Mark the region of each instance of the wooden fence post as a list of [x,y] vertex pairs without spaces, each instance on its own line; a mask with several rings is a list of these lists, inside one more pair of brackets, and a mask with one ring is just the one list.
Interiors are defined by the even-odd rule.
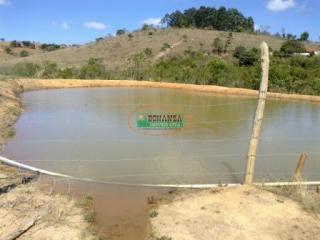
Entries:
[[297,165],[296,168],[293,179],[293,181],[301,181],[301,177],[302,171],[304,167],[305,162],[307,158],[307,154],[303,153],[304,154],[301,154]]
[[265,103],[267,95],[268,86],[269,72],[269,50],[268,45],[263,41],[260,47],[261,49],[261,65],[262,73],[260,86],[258,103],[255,115],[255,119],[249,146],[247,158],[246,175],[245,174],[244,184],[250,185],[253,181],[255,163],[256,159],[256,155],[261,129],[262,122],[264,114]]

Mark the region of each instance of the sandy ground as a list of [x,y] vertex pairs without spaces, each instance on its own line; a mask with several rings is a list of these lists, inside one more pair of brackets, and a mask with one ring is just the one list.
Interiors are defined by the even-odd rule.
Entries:
[[320,239],[320,215],[306,213],[297,203],[269,192],[251,187],[240,187],[225,189],[220,191],[212,190],[181,194],[176,197],[170,203],[160,204],[157,210],[158,216],[151,218],[151,233],[150,240],[156,239],[175,240],[209,240],[207,239],[222,240],[316,240]]
[[41,186],[33,183],[31,184],[21,185],[10,191],[10,193],[0,195],[0,239],[3,240],[9,239],[17,233],[17,231],[28,229],[25,233],[20,236],[19,239],[24,240],[39,240],[48,239],[52,240],[71,239],[82,239],[84,240],[95,239],[88,229],[89,225],[84,219],[82,209],[77,206],[76,202],[68,197],[63,196],[50,192],[50,188],[46,189],[42,189]]

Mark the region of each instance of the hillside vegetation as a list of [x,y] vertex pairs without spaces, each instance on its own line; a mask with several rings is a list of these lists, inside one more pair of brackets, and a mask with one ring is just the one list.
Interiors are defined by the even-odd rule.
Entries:
[[[208,54],[212,54],[212,44],[214,39],[218,37],[223,41],[227,41],[228,32],[211,30],[195,29],[170,29],[151,29],[144,31],[140,31],[129,34],[109,38],[92,43],[86,45],[32,55],[28,57],[10,60],[6,59],[0,59],[0,66],[11,66],[19,62],[30,62],[40,64],[46,61],[57,63],[60,67],[79,67],[85,64],[91,58],[96,58],[100,59],[107,69],[112,70],[126,66],[128,57],[132,55],[140,52],[147,48],[151,49],[155,58],[163,52],[164,45],[168,44],[169,46],[174,47],[170,51],[169,56],[175,56],[183,54],[186,50],[201,51]],[[258,48],[262,41],[266,41],[271,48],[275,50],[279,50],[281,45],[284,41],[283,39],[268,36],[251,34],[242,32],[237,33],[233,33],[233,40],[228,51],[232,51],[238,46],[243,46],[249,48]]]

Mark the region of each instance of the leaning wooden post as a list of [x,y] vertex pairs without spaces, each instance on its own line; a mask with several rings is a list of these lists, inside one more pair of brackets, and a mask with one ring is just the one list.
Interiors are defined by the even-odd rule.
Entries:
[[301,177],[303,168],[304,168],[305,162],[307,158],[307,154],[303,153],[304,154],[301,154],[297,165],[296,168],[293,179],[293,181],[301,181]]
[[260,87],[258,103],[255,115],[255,119],[249,146],[247,158],[246,174],[245,177],[244,184],[252,184],[253,180],[255,163],[256,159],[256,155],[261,129],[262,122],[264,114],[265,103],[267,95],[268,86],[269,70],[269,50],[268,45],[263,41],[260,47],[261,49],[261,65],[262,73]]

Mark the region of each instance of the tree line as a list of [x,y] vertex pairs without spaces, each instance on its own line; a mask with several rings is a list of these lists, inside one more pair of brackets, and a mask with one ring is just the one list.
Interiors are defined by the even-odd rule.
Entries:
[[188,28],[192,27],[197,28],[210,28],[223,31],[231,31],[236,32],[247,31],[251,32],[254,31],[254,21],[252,17],[246,17],[238,10],[233,8],[229,9],[222,7],[217,9],[213,7],[206,7],[202,6],[199,8],[191,8],[184,11],[174,11],[176,12],[166,14],[162,20],[162,23],[167,25],[169,27],[184,28]]

